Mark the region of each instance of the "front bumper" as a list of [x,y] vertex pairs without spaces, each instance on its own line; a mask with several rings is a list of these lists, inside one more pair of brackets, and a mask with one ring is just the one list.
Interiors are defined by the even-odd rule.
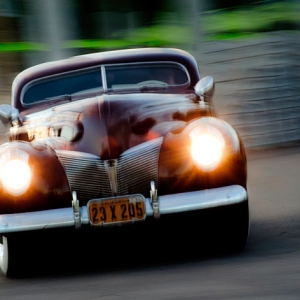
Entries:
[[[236,185],[206,190],[198,191],[176,194],[160,196],[158,198],[159,211],[160,215],[192,211],[212,208],[237,204],[248,200],[247,192],[242,186]],[[0,233],[18,232],[22,231],[37,230],[55,228],[75,226],[78,222],[77,216],[74,215],[74,210],[71,206],[70,208],[65,208],[23,213],[0,215]],[[90,223],[88,215],[87,206],[83,206],[79,208],[80,210],[80,218],[79,223],[85,225],[91,224]],[[150,198],[146,198],[146,213],[147,217],[153,217],[154,213]]]

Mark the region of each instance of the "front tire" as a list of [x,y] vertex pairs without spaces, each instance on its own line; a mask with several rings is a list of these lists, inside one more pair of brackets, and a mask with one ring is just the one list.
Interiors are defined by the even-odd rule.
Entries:
[[0,235],[0,271],[4,276],[8,277],[12,277],[17,276],[22,269],[22,258],[27,257],[24,253],[24,244],[22,239],[23,235],[16,233],[9,233],[11,234]]
[[13,263],[13,248],[10,244],[11,239],[7,236],[2,235],[1,237],[0,235],[0,270],[2,274],[6,276],[10,276],[11,274]]
[[221,244],[221,248],[226,251],[238,251],[242,250],[245,246],[247,242],[250,230],[250,223],[249,208],[248,201],[247,201],[224,208],[220,217],[221,223],[219,223],[219,236]]
[[9,256],[8,245],[7,238],[4,236],[2,236],[0,242],[0,270],[2,274],[6,276],[7,274],[8,268]]

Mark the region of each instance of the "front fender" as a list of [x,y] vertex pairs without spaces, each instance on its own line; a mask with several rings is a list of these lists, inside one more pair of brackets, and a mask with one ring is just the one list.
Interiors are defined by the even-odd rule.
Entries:
[[[171,132],[167,134],[161,147],[158,176],[159,193],[162,195],[173,193],[183,193],[183,192],[200,190],[232,185],[238,185],[243,186],[246,190],[247,172],[247,165],[245,153],[243,145],[236,131],[227,123],[215,117],[204,117],[199,119],[189,122],[185,128],[179,132]],[[209,172],[199,169],[194,162],[191,156],[191,140],[189,136],[191,131],[198,126],[209,125],[219,130],[224,138],[225,144],[221,162],[215,170]]]
[[[32,174],[30,185],[26,191],[20,195],[13,195],[7,191],[0,180],[0,214],[4,214],[25,212],[59,208],[71,206],[71,194],[67,178],[66,177],[65,172],[58,159],[55,153],[51,148],[44,145],[37,144],[20,141],[15,141],[4,144],[0,147],[0,164],[4,157],[10,157],[11,153],[25,152],[29,158],[28,161]],[[14,170],[14,172],[18,172],[18,170]]]

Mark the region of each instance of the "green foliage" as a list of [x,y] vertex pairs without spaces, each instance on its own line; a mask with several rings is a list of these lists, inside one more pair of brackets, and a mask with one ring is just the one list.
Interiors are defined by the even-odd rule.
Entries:
[[[282,2],[261,3],[229,9],[209,11],[199,15],[200,19],[200,29],[204,39],[209,40],[236,39],[247,38],[269,32],[281,30],[294,30],[299,28],[299,4],[295,2],[282,1]],[[166,46],[185,47],[191,45],[194,37],[191,26],[182,20],[180,13],[176,14],[176,19],[177,23],[170,19],[169,13],[158,12],[156,17],[157,21],[151,26],[137,28],[120,32],[111,33],[112,38],[108,40],[103,39],[63,41],[62,48],[74,48],[92,50],[96,49],[100,51],[105,50],[135,47]],[[47,44],[23,42],[16,42],[14,43],[0,43],[0,52],[33,51],[50,51]]]
[[191,35],[190,30],[187,26],[165,25],[153,25],[155,26],[146,27],[133,30],[127,33],[125,38],[133,43],[138,45],[161,46],[187,44],[191,43]]
[[248,37],[258,33],[263,33],[281,30],[296,30],[299,23],[299,11],[295,2],[274,2],[276,3],[263,4],[241,7],[231,10],[227,10],[213,11],[202,14],[201,17],[202,31],[206,34],[208,39],[228,39],[233,38]]
[[34,51],[48,51],[49,49],[47,46],[47,45],[39,43],[19,42],[8,42],[6,43],[0,43],[0,52],[15,52]]
[[124,48],[128,47],[128,42],[125,41],[120,39],[110,40],[98,39],[100,40],[77,40],[65,41],[62,46],[64,48],[76,48],[97,49],[102,50],[111,49]]

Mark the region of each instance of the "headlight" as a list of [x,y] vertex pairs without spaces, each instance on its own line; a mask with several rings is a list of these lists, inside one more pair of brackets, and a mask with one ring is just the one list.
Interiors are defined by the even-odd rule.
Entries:
[[[6,191],[15,196],[18,196],[26,192],[30,185],[32,175],[31,170],[27,162],[28,160],[28,155],[22,151],[22,152],[18,151],[14,151],[13,154],[17,153],[19,155],[9,155],[9,160],[6,155],[6,160],[1,159],[2,161],[0,169],[0,178],[2,182],[3,186],[6,190]],[[16,158],[13,156],[17,156]]]
[[225,144],[224,138],[219,130],[211,126],[207,125],[203,125],[193,129],[190,134],[191,144],[191,155],[196,165],[201,169],[208,171],[213,171],[219,164],[222,158],[224,148]]

